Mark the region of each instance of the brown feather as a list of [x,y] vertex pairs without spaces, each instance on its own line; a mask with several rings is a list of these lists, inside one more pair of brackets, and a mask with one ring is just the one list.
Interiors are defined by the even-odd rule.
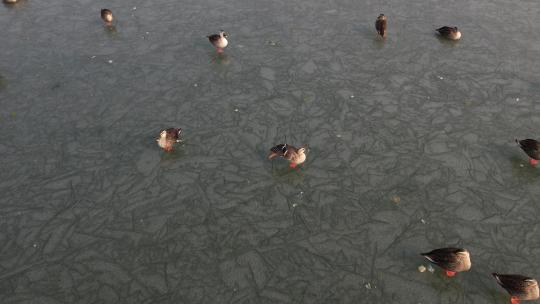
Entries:
[[507,274],[503,274],[491,273],[495,278],[500,286],[504,288],[510,295],[519,299],[520,300],[537,300],[540,296],[540,291],[538,286],[538,282],[532,278],[520,275]]
[[[111,10],[107,9],[102,9],[101,12],[101,17],[103,21],[107,23],[112,22],[113,18],[113,15]],[[110,17],[110,21],[109,19]]]
[[428,259],[428,260],[442,268],[448,270],[455,272],[460,272],[469,270],[471,266],[470,257],[469,253],[466,249],[460,248],[448,247],[450,248],[442,248],[433,250],[427,253],[420,254]]
[[270,160],[276,157],[282,157],[292,163],[296,164],[300,164],[304,162],[306,157],[304,148],[297,148],[291,145],[285,144],[278,144],[270,149],[270,153],[268,157]]
[[442,37],[453,40],[456,40],[460,38],[461,37],[461,33],[459,31],[457,27],[444,26],[435,30],[442,36],[440,37]]
[[387,19],[385,15],[384,14],[380,14],[377,19],[375,25],[376,29],[378,33],[381,37],[386,37]]
[[516,138],[516,142],[520,145],[520,148],[531,158],[536,160],[540,160],[540,144],[537,140],[531,139],[517,140]]

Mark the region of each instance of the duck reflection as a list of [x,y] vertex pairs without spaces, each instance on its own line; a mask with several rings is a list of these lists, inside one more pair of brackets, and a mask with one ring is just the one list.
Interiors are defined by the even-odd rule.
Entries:
[[19,7],[24,4],[25,0],[3,0],[4,7],[5,6],[9,8],[12,8]]
[[0,73],[0,91],[6,90],[5,89],[7,86],[7,79],[3,76]]
[[225,66],[229,65],[231,63],[231,59],[230,58],[227,54],[223,53],[216,53],[215,57],[213,58],[213,62]]

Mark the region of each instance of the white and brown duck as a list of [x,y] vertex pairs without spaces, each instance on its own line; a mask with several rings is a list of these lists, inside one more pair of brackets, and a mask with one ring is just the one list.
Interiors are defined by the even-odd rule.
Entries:
[[224,49],[228,45],[228,41],[227,39],[228,35],[222,30],[220,30],[219,34],[214,34],[207,36],[207,37],[212,44],[216,49],[218,53],[223,53]]
[[539,288],[538,283],[535,279],[521,275],[509,274],[503,274],[491,273],[497,281],[499,285],[503,287],[511,296],[511,304],[518,304],[522,300],[535,300],[540,298],[540,292]]
[[160,136],[156,140],[158,144],[161,148],[167,152],[171,152],[173,149],[174,144],[181,142],[181,136],[182,130],[179,128],[169,128],[160,131]]
[[459,40],[461,37],[461,33],[458,29],[458,28],[454,26],[455,27],[448,26],[444,26],[435,30],[439,33],[441,37],[452,40]]
[[112,23],[114,19],[113,15],[111,10],[107,9],[102,9],[101,12],[101,17],[102,19],[105,23],[108,26],[112,25]]
[[278,144],[270,149],[270,153],[267,159],[271,160],[276,157],[282,157],[289,161],[289,168],[295,168],[306,161],[305,147],[297,148],[291,145],[287,144]]
[[516,139],[515,141],[519,144],[520,148],[528,155],[530,159],[529,160],[530,164],[533,166],[537,165],[539,160],[540,160],[540,143],[536,140],[532,139],[528,139],[520,140]]
[[385,38],[386,38],[387,21],[387,17],[383,14],[380,14],[377,18],[375,24],[375,26],[376,30],[380,37]]
[[471,268],[470,254],[468,250],[461,248],[447,247],[449,248],[442,248],[433,250],[427,253],[420,254],[431,262],[445,270],[447,276],[452,277],[458,272],[462,272],[467,271]]

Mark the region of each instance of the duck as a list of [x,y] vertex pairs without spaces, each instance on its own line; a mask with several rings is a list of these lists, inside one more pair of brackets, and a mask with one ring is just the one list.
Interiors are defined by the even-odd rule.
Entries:
[[381,36],[379,37],[385,38],[386,36],[387,21],[387,17],[383,14],[380,14],[377,18],[375,23],[375,27],[377,31],[377,33]]
[[529,157],[529,161],[532,166],[536,166],[537,165],[539,160],[540,160],[540,142],[536,140],[532,139],[527,139],[521,140],[515,139],[516,143],[518,143],[520,147]]
[[180,137],[181,137],[182,129],[178,128],[169,128],[160,131],[160,136],[156,140],[158,144],[161,148],[167,152],[171,152],[175,143],[178,143],[182,141]]
[[492,273],[493,277],[497,280],[497,283],[501,286],[510,294],[511,298],[511,304],[518,304],[522,300],[535,300],[540,298],[540,292],[539,288],[538,283],[535,279],[521,275],[509,274],[502,274]]
[[113,21],[114,18],[111,10],[107,9],[102,9],[101,12],[101,17],[104,22],[108,25],[111,25]]
[[270,153],[267,159],[271,160],[276,157],[282,157],[289,161],[289,168],[295,168],[306,161],[305,147],[297,148],[291,145],[287,144],[278,144],[270,149]]
[[222,30],[220,30],[219,34],[214,34],[207,36],[207,37],[212,44],[216,49],[218,53],[223,53],[224,49],[228,44],[228,39],[227,41],[228,35]]
[[4,3],[9,4],[14,4],[18,2],[18,0],[4,0]]
[[458,29],[457,27],[444,26],[435,30],[443,37],[452,40],[459,40],[461,37],[461,33]]
[[470,254],[468,250],[461,248],[447,247],[449,248],[445,248],[435,249],[429,252],[420,254],[434,264],[444,269],[448,277],[453,277],[457,272],[461,272],[468,271],[471,267]]

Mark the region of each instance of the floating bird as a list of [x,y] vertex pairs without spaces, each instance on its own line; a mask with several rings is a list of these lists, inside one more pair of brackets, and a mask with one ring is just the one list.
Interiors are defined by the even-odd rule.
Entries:
[[444,26],[440,28],[435,30],[443,37],[452,40],[459,40],[461,37],[461,32],[457,29],[459,28],[455,27]]
[[220,30],[219,34],[215,34],[207,36],[207,37],[212,44],[216,49],[218,53],[223,53],[224,49],[228,45],[228,41],[226,38],[229,36],[222,30]]
[[160,131],[160,135],[158,139],[155,140],[159,143],[157,144],[167,152],[171,152],[173,150],[173,146],[176,142],[177,143],[181,142],[180,136],[181,137],[182,130],[178,128],[167,128],[169,129],[162,130]]
[[452,277],[458,272],[468,271],[471,267],[470,255],[468,250],[461,248],[442,248],[433,250],[430,252],[420,254],[431,262],[444,269],[447,276]]
[[112,11],[108,9],[102,9],[101,12],[101,17],[102,19],[107,25],[111,25],[114,18],[113,17]]
[[304,163],[306,159],[305,148],[303,147],[298,148],[298,149],[291,145],[285,144],[278,144],[270,149],[270,153],[267,159],[271,160],[276,157],[282,157],[289,161],[289,168],[296,168],[297,165]]
[[379,35],[383,38],[387,37],[386,36],[387,21],[387,17],[383,14],[380,14],[377,18],[375,23],[375,27]]
[[532,139],[528,139],[520,140],[516,139],[515,141],[519,144],[521,149],[530,157],[529,161],[532,166],[534,166],[538,164],[538,160],[540,160],[540,143],[536,140]]
[[4,0],[4,3],[9,4],[14,4],[18,2],[18,0]]
[[511,296],[511,304],[518,304],[520,300],[537,300],[540,296],[540,292],[539,288],[538,283],[535,279],[528,277],[520,275],[502,274],[492,273],[499,285],[503,287]]

